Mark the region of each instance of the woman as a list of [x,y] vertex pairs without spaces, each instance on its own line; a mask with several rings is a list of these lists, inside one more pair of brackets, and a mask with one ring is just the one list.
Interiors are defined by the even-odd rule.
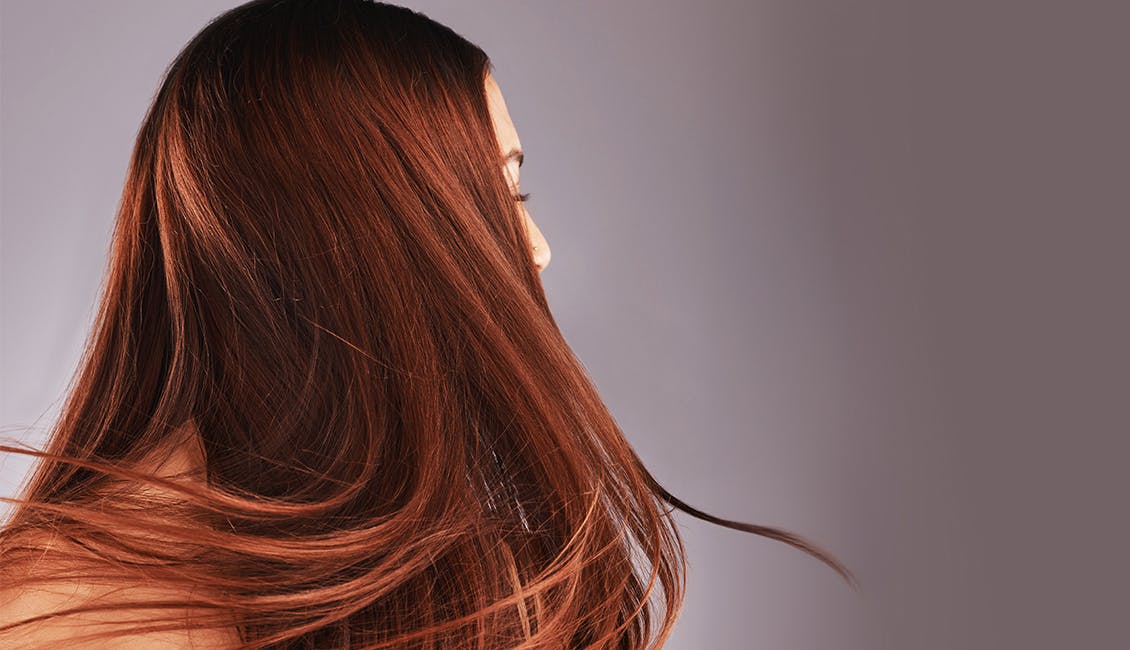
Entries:
[[668,505],[705,520],[791,543],[852,578],[833,557],[787,531],[719,519],[686,505],[662,488],[642,465],[557,328],[539,281],[551,253],[520,195],[521,145],[485,52],[442,25],[404,8],[362,0],[255,0],[218,16],[185,47],[170,67],[138,134],[114,232],[109,270],[92,339],[45,453],[5,446],[4,450],[42,457],[0,537],[0,641],[35,646],[114,638],[115,647],[374,648],[638,648],[663,645],[683,599],[684,551]]

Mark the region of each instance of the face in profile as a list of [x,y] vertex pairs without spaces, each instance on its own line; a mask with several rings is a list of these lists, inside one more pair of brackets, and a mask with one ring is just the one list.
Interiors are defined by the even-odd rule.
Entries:
[[[506,173],[512,193],[517,197],[520,193],[520,169],[523,159],[521,144],[500,89],[492,75],[488,74],[486,80],[486,92],[494,128],[498,138],[501,152],[506,158]],[[548,243],[531,217],[523,202],[521,208],[535,263],[539,271],[543,271],[550,262],[551,252]]]

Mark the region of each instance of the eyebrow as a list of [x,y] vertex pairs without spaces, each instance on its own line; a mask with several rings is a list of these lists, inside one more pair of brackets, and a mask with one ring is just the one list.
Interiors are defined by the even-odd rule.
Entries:
[[505,158],[506,162],[515,159],[518,161],[519,169],[522,165],[524,160],[524,152],[520,149],[515,148],[510,151]]

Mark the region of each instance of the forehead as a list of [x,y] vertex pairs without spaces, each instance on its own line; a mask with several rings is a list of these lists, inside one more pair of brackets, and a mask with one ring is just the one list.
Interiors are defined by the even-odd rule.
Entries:
[[486,93],[493,124],[499,141],[501,151],[506,152],[515,148],[520,148],[520,143],[516,129],[510,116],[499,86],[491,74],[486,77]]

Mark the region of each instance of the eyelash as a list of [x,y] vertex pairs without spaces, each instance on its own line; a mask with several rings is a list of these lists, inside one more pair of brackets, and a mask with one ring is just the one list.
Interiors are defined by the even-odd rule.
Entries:
[[530,200],[531,194],[529,193],[522,193],[524,194],[520,194],[516,197],[518,201],[522,202],[526,202]]

